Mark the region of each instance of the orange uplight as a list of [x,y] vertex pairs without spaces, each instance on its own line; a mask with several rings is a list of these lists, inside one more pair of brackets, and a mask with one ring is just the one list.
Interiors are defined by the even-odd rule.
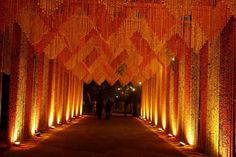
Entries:
[[188,123],[186,123],[185,130],[186,139],[188,144],[193,145],[195,144],[195,139],[196,141],[195,136],[195,132],[194,128],[191,124],[190,122]]
[[84,105],[80,104],[80,115],[82,115],[83,106]]
[[15,146],[19,147],[21,143],[20,141],[15,141],[14,144]]
[[176,122],[172,121],[171,127],[173,135],[176,136],[177,136],[177,126]]
[[54,117],[54,103],[52,100],[51,107],[49,115],[49,121],[48,125],[49,127],[53,125]]
[[32,107],[32,109],[31,113],[32,111],[31,116],[31,125],[30,123],[31,127],[31,135],[34,135],[35,134],[35,130],[39,129],[38,128],[38,121],[36,108],[36,104],[34,103]]
[[169,133],[168,134],[167,136],[169,137],[173,137],[173,135]]
[[11,138],[11,142],[16,142],[18,139],[18,129],[16,128],[14,128],[13,134]]
[[155,112],[155,119],[154,122],[156,126],[158,123],[158,119],[157,112]]
[[70,117],[70,96],[68,99],[66,113],[66,121],[68,121]]
[[61,120],[61,118],[60,113],[57,117],[57,124],[60,124]]
[[164,116],[162,116],[162,125],[163,129],[166,129],[166,117]]
[[69,104],[67,107],[66,116],[66,121],[70,120],[69,119],[70,114],[69,113],[69,106],[68,108]]
[[75,115],[76,116],[78,116],[79,112],[79,104],[80,103],[76,102]]
[[75,114],[74,110],[74,106],[75,108],[74,102],[71,109],[71,117],[74,117],[74,112]]
[[23,122],[24,108],[23,97],[20,95],[18,95],[18,97],[16,109],[16,118],[15,123],[12,134],[11,141],[12,142],[17,142],[15,141],[19,140],[20,137],[22,133],[23,126]]
[[185,143],[181,141],[179,144],[181,146],[185,146],[186,144]]
[[77,89],[75,103],[76,103],[75,108],[75,116],[78,116],[79,112],[79,106],[80,92],[79,87],[77,84]]
[[55,100],[56,102],[55,97],[56,91],[55,76],[56,78],[55,74],[56,76],[55,72],[56,70],[56,66],[54,63],[53,72],[54,70],[53,74],[52,87],[50,105],[51,105],[50,108],[49,114],[48,125],[50,128],[53,124],[54,120],[54,114],[55,110],[54,112],[55,104]]
[[81,81],[80,83],[80,94],[81,92],[80,97],[80,115],[82,115],[83,109],[83,91],[82,93],[83,89],[83,85]]

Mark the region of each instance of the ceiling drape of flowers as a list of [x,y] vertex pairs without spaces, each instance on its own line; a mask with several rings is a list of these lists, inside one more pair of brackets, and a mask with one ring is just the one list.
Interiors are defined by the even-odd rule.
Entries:
[[[174,52],[175,44],[183,45],[193,49],[197,53],[206,41],[210,41],[214,40],[224,27],[231,16],[236,14],[236,4],[235,0],[133,0],[6,0],[0,2],[0,31],[4,31],[4,26],[12,22],[17,22],[20,26],[38,53],[44,53],[51,59],[56,59],[75,75],[86,82],[94,80],[98,83],[102,83],[105,79],[111,84],[118,80],[125,84],[131,81],[136,82],[148,79],[161,68],[169,63],[172,57],[174,57],[178,51]],[[189,34],[185,31],[189,29]],[[190,28],[185,26],[191,25]]]

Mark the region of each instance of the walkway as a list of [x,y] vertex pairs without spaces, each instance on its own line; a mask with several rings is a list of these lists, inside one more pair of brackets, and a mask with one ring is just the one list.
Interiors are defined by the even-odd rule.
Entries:
[[60,157],[64,156],[69,157],[75,156],[84,157],[184,157],[180,152],[157,136],[142,124],[136,118],[116,116],[111,118],[110,120],[104,120],[106,119],[99,120],[93,117],[87,117],[63,130],[54,133],[47,139],[41,142],[35,147],[28,150],[12,150],[5,152],[5,156],[12,157],[16,156],[17,157]]

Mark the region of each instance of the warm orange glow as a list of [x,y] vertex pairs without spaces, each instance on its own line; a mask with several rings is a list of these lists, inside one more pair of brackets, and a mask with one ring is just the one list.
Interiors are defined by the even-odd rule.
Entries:
[[162,125],[163,129],[166,129],[166,99],[165,95],[166,97],[166,92],[165,92],[166,90],[165,85],[166,87],[165,72],[163,68],[161,71],[160,79],[161,77],[161,94],[160,92],[161,96],[161,99],[162,113],[161,117],[162,121]]
[[26,82],[26,69],[24,68],[22,68],[26,66],[26,61],[23,56],[24,53],[21,52],[20,54],[21,60],[20,58],[20,63],[19,63],[21,67],[19,71],[19,86],[17,90],[17,94],[16,111],[15,124],[14,124],[12,132],[11,142],[15,142],[16,140],[20,140],[20,139],[23,129],[24,124],[23,126],[24,119],[23,119],[25,112],[24,113],[25,100]]
[[[66,121],[70,121],[83,113],[83,82],[87,83],[93,81],[99,84],[106,80],[111,85],[118,81],[122,84],[135,83],[139,88],[130,87],[136,94],[142,87],[141,104],[132,106],[141,111],[141,116],[146,122],[161,128],[172,135],[197,148],[211,156],[233,156],[235,138],[234,131],[234,107],[235,81],[231,78],[235,77],[235,30],[236,0],[211,1],[195,0],[165,0],[151,3],[144,1],[94,0],[93,2],[85,0],[76,1],[52,0],[40,0],[36,1],[28,0],[26,4],[21,4],[21,0],[15,1],[2,2],[0,8],[5,11],[1,17],[0,32],[1,62],[0,66],[1,72],[11,74],[10,80],[9,117],[8,121],[9,131],[8,141],[17,143],[41,130],[48,129],[47,125],[52,128]],[[103,18],[98,17],[96,12],[102,13]],[[121,88],[116,89],[121,92]]]
[[14,130],[11,137],[11,142],[13,142],[17,141],[19,136],[18,133],[18,129],[14,128]]
[[70,111],[71,97],[71,77],[70,76],[72,75],[69,75],[68,91],[67,107],[66,108],[66,121],[68,121],[70,117]]
[[37,117],[36,104],[35,99],[34,102],[32,106],[31,117],[31,125],[30,123],[31,127],[31,135],[34,135],[36,130],[38,129],[38,121]]
[[20,146],[21,142],[19,141],[15,141],[14,144],[16,146]]
[[74,96],[75,90],[75,86],[74,88],[75,84],[75,80],[73,77],[72,83],[72,87],[71,91],[72,89],[71,96],[71,117],[74,117],[75,109],[74,97],[75,95]]
[[58,114],[57,119],[57,124],[60,124],[61,122],[61,116],[62,115]]
[[152,121],[153,121],[153,92],[152,88],[153,90],[152,85],[152,78],[150,81],[149,91],[149,95],[148,99],[149,97],[148,101],[149,99],[149,105],[150,107],[149,112],[150,110],[150,115],[149,120]]
[[154,90],[153,89],[154,99],[154,117],[155,117],[154,121],[155,125],[158,125],[158,104],[157,100],[158,100],[157,96],[158,90],[157,91],[158,85],[157,77],[155,74],[154,82],[154,86],[153,84]]
[[146,119],[150,120],[149,119],[149,115],[150,117],[149,111],[149,107],[148,98],[146,96],[146,111],[145,109],[146,113]]
[[[54,108],[53,107],[51,107],[50,115],[49,115],[49,123],[48,123],[48,126],[52,126],[53,125],[53,121],[54,121]],[[53,104],[52,106],[54,106]],[[53,103],[54,104],[54,103]]]
[[75,93],[75,116],[78,116],[78,111],[79,113],[78,109],[79,111],[79,93],[80,89],[79,88],[78,82],[76,79],[75,86],[75,90],[76,88]]
[[166,117],[163,113],[162,118],[162,125],[163,129],[166,129]]
[[81,91],[80,98],[80,115],[82,115],[83,109],[83,91],[82,93],[83,89],[83,85],[81,81],[80,86],[80,93]]
[[49,117],[48,125],[49,127],[53,125],[54,119],[54,111],[55,105],[54,101],[55,101],[54,91],[52,91],[51,104],[50,108]]
[[68,98],[68,101],[66,113],[66,121],[69,120],[70,113],[70,109],[69,100]]
[[169,114],[170,118],[170,122],[171,130],[172,134],[176,136],[177,134],[177,119],[175,118],[174,107],[174,80],[173,73],[170,77],[170,94],[169,92],[170,96],[169,101],[170,106],[170,110]]
[[144,86],[142,86],[141,99],[141,117],[144,118],[145,118],[145,108],[144,95],[144,90],[145,90]]
[[190,131],[186,133],[186,135],[187,143],[191,145],[195,144],[195,140],[193,132],[192,133],[191,129],[188,130]]
[[55,99],[56,95],[55,97],[56,93],[56,72],[57,66],[55,62],[54,61],[53,67],[52,82],[51,96],[50,109],[49,114],[48,125],[49,127],[53,125],[54,119],[55,105],[56,97]]

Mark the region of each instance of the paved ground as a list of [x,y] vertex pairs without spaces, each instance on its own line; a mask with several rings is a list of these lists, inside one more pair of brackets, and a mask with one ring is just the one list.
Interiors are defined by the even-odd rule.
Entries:
[[50,135],[49,138],[42,141],[35,147],[30,149],[16,149],[5,151],[3,156],[3,151],[0,155],[2,157],[8,156],[9,157],[54,157],[60,157],[65,156],[70,157],[74,156],[85,157],[180,157],[185,156],[177,150],[171,145],[167,143],[160,138],[155,134],[148,129],[138,120],[134,118],[130,117],[124,117],[120,116],[113,117],[109,120],[104,119],[100,120],[90,116],[60,131],[55,132]]

